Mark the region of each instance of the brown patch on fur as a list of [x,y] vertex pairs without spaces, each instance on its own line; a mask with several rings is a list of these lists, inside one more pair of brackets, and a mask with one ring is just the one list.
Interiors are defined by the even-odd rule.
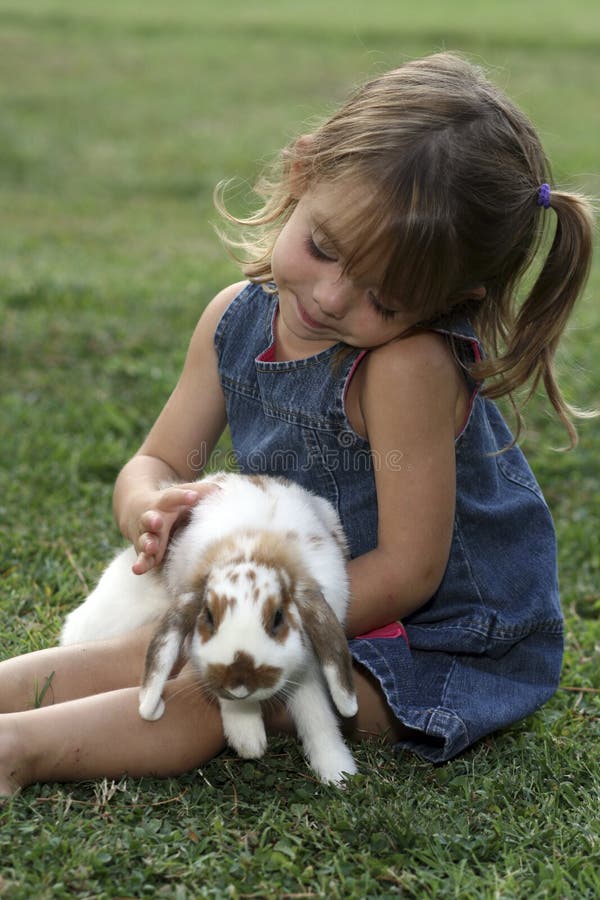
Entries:
[[344,688],[351,694],[354,690],[354,682],[352,666],[352,660],[343,626],[323,596],[318,584],[314,582],[299,600],[301,617],[305,630],[311,641],[317,657],[322,664],[334,664],[337,668],[340,681]]
[[254,546],[251,553],[251,561],[260,566],[286,572],[289,577],[292,591],[301,574],[301,566],[298,552],[289,542],[286,536],[278,533],[268,531],[256,532]]
[[206,643],[212,636],[214,632],[207,619],[199,616],[197,620],[196,628],[200,638],[203,643]]
[[234,567],[242,563],[247,560],[247,555],[239,546],[238,536],[233,534],[216,541],[208,546],[203,553],[198,564],[197,577],[205,577],[208,572],[217,565],[226,565]]
[[194,599],[184,604],[180,603],[170,608],[165,614],[163,621],[165,627],[161,630],[176,630],[186,634],[192,632],[199,610],[202,606],[204,591],[204,586],[202,583],[194,592]]
[[200,584],[194,594],[193,599],[184,604],[178,604],[168,609],[160,621],[148,646],[145,659],[145,670],[142,683],[145,684],[157,670],[162,648],[170,633],[174,632],[178,635],[179,649],[179,657],[181,661],[185,639],[194,629],[199,611],[203,604],[204,586]]
[[324,543],[324,539],[320,536],[316,535],[311,535],[308,540],[308,542],[314,546],[320,546]]
[[209,590],[206,595],[204,607],[200,612],[197,619],[197,630],[203,642],[209,640],[218,629],[228,609],[236,605],[236,598],[216,594],[213,590]]
[[270,478],[267,476],[260,475],[251,475],[245,476],[249,481],[261,490],[266,492],[268,490]]
[[[194,579],[205,577],[212,568],[218,565],[234,568],[245,562],[251,565],[247,571],[247,577],[251,580],[256,580],[256,571],[252,568],[252,564],[287,571],[292,581],[296,581],[300,572],[299,555],[289,535],[267,531],[240,530],[212,543],[204,552],[198,564]],[[248,542],[248,546],[240,550],[240,539]],[[254,478],[259,476],[249,476]]]
[[215,693],[230,691],[241,686],[245,687],[251,692],[260,688],[267,689],[275,687],[281,675],[280,668],[265,665],[255,666],[254,658],[249,654],[238,650],[232,663],[228,665],[215,663],[208,666],[206,673],[206,684]]

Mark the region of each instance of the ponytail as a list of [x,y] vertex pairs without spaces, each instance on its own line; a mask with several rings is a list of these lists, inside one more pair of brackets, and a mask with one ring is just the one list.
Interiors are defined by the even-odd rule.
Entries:
[[[505,352],[477,365],[474,372],[477,378],[494,378],[494,382],[485,386],[482,393],[491,400],[511,393],[531,380],[531,386],[525,401],[529,401],[541,379],[553,407],[568,433],[570,449],[576,445],[578,435],[571,419],[592,415],[569,405],[563,397],[555,376],[554,359],[558,344],[576,300],[585,285],[590,270],[593,242],[593,223],[591,205],[581,195],[552,191],[548,204],[556,213],[556,227],[552,243],[542,268],[528,295],[513,319],[504,330]],[[517,411],[518,426],[517,435],[521,424],[521,418]]]

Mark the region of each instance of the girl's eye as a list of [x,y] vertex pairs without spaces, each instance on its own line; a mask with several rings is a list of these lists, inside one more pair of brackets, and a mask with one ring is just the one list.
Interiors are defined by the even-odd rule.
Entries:
[[368,294],[371,305],[384,320],[390,320],[394,318],[397,313],[397,310],[391,309],[382,305],[376,296],[371,290]]
[[314,258],[321,261],[337,262],[337,258],[324,252],[315,242],[311,234],[306,240],[306,248],[309,254]]

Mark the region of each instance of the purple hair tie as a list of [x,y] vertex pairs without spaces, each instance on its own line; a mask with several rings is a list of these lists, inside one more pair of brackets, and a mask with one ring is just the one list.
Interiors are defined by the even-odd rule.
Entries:
[[542,206],[547,210],[550,206],[550,197],[551,189],[549,183],[542,183],[539,189],[537,199],[537,205]]

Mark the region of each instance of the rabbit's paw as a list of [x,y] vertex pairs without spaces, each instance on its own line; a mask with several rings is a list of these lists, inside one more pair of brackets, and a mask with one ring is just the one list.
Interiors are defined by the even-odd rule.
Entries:
[[242,728],[226,729],[226,737],[228,742],[240,757],[249,759],[262,757],[266,751],[267,743],[266,733],[261,718],[250,726],[250,722],[245,722]]
[[138,708],[141,718],[148,721],[154,721],[159,719],[163,716],[165,708],[164,702],[160,696],[157,699],[153,691],[141,688],[139,696],[139,706]]
[[358,770],[355,762],[350,752],[347,748],[343,747],[332,752],[330,747],[327,752],[313,754],[309,761],[311,766],[315,773],[322,782],[332,784],[343,788],[346,776],[356,774]]
[[264,755],[267,745],[267,738],[259,704],[253,704],[221,701],[221,710],[225,736],[228,743],[242,758],[258,758]]

